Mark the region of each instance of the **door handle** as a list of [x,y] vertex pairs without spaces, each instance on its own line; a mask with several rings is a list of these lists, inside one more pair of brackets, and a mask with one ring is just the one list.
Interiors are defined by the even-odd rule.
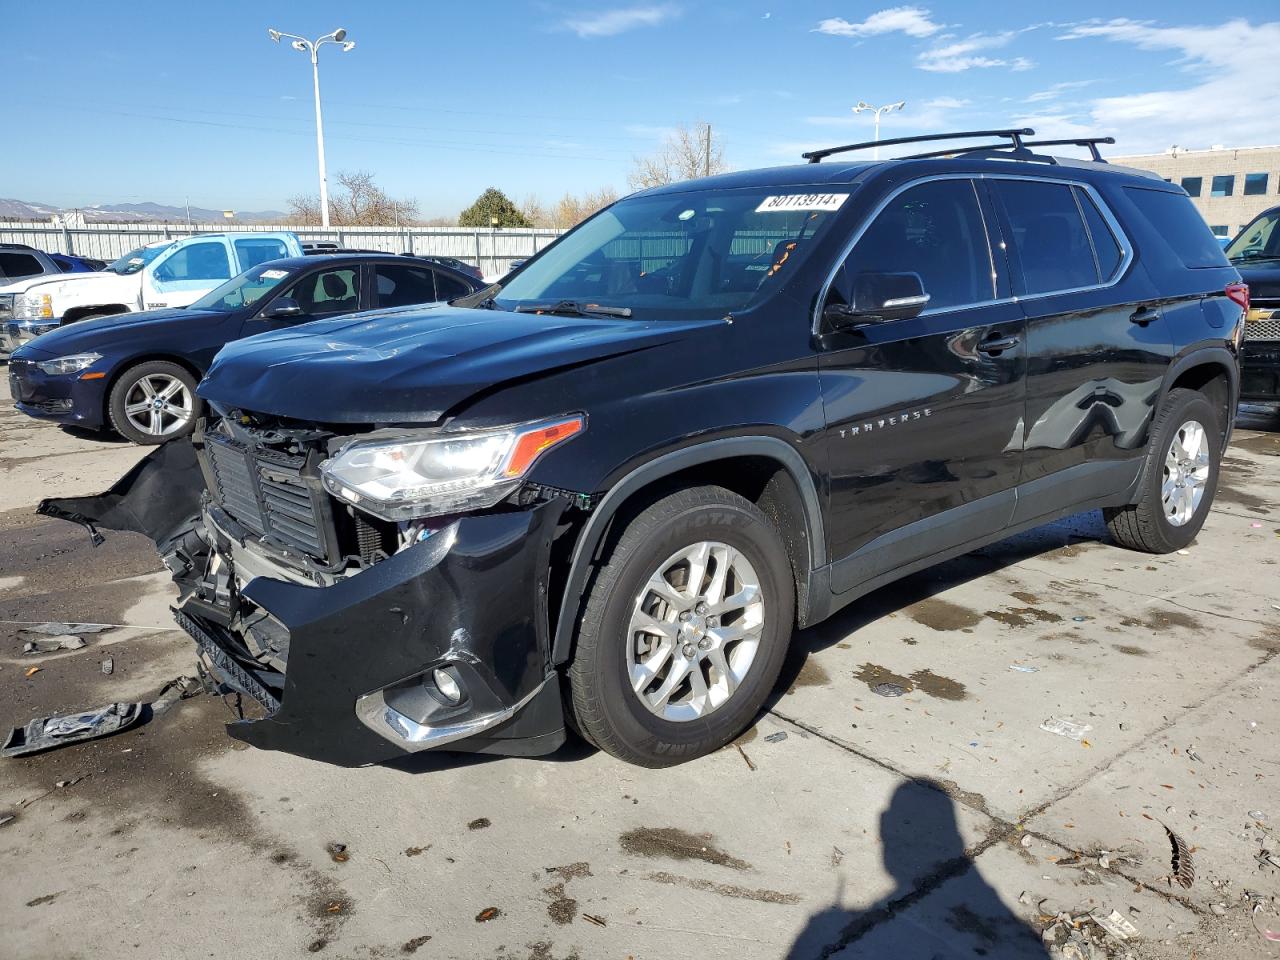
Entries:
[[1161,314],[1160,310],[1156,308],[1140,308],[1128,317],[1130,322],[1144,326],[1160,318]]
[[980,342],[976,349],[983,354],[997,355],[1018,345],[1020,338],[1014,335],[1000,337],[995,335]]

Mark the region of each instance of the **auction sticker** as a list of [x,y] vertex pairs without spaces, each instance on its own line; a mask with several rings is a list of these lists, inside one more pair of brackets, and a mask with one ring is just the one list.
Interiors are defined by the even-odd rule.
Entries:
[[281,279],[288,276],[288,271],[274,268],[261,271],[260,279],[265,279],[272,280]]
[[816,193],[773,196],[766,197],[758,206],[755,212],[827,211],[833,211],[840,208],[849,195],[844,193]]

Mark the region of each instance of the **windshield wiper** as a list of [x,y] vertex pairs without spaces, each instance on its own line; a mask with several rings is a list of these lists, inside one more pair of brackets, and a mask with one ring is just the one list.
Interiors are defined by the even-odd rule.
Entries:
[[515,312],[526,313],[537,313],[587,317],[596,316],[627,318],[632,316],[631,308],[578,302],[571,300],[563,300],[547,304],[523,304],[515,308]]
[[1280,254],[1250,253],[1230,258],[1232,262],[1243,262],[1265,260],[1275,260],[1280,259]]

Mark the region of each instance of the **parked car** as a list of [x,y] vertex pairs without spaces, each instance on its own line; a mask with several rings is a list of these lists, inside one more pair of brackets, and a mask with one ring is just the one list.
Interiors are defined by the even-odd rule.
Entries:
[[194,388],[216,354],[228,341],[266,331],[293,329],[310,320],[377,308],[387,309],[458,297],[476,291],[480,285],[469,276],[435,265],[383,253],[378,255],[334,255],[276,260],[255,266],[186,307],[99,318],[52,330],[16,349],[9,364],[10,390],[19,410],[33,417],[91,429],[111,428],[138,444],[155,444],[190,433],[202,409]]
[[284,257],[301,256],[302,250],[294,233],[246,233],[201,234],[180,239],[157,241],[132,251],[108,265],[104,272],[65,275],[55,267],[55,276],[35,276],[0,288],[0,293],[11,296],[11,312],[0,327],[0,351],[10,352],[23,342],[56,327],[93,318],[146,310],[187,306],[222,283],[257,264]]
[[105,270],[107,266],[106,261],[94,258],[50,252],[49,257],[63,273],[74,273],[97,272]]
[[[480,267],[466,261],[453,257],[434,255],[424,255],[423,259],[442,265],[469,275],[478,280],[484,279]],[[406,253],[407,257],[414,255]]]
[[[1005,131],[995,146],[894,160],[822,163],[739,172],[652,189],[618,201],[575,228],[508,279],[449,305],[328,320],[227,345],[198,389],[211,411],[190,442],[164,444],[103,496],[44,502],[41,513],[149,533],[183,588],[179,621],[223,683],[262,702],[265,717],[230,724],[232,736],[255,745],[348,765],[429,749],[539,755],[563,743],[566,721],[597,747],[633,763],[664,767],[726,745],[755,719],[777,681],[793,632],[910,573],[1068,514],[1101,507],[1117,543],[1158,554],[1190,546],[1210,509],[1236,405],[1246,290],[1184,191],[1142,171],[1037,154],[1024,131]],[[870,143],[810,154],[814,162]]]
[[1242,350],[1242,399],[1251,402],[1280,405],[1280,205],[1262,213],[1239,233],[1226,250],[1227,256],[1239,270],[1250,291],[1250,304]]
[[45,252],[24,244],[0,243],[0,358],[10,353],[10,345],[5,333],[5,326],[11,320],[14,295],[13,290],[23,286],[25,282],[45,277],[61,276],[61,269]]

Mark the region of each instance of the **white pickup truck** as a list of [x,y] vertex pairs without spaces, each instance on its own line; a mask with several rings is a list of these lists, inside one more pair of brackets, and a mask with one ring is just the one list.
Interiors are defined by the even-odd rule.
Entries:
[[0,355],[10,353],[21,343],[55,327],[93,317],[188,305],[230,278],[266,261],[304,255],[301,245],[294,233],[245,233],[200,234],[180,239],[153,242],[130,252],[100,272],[35,276],[0,286]]

